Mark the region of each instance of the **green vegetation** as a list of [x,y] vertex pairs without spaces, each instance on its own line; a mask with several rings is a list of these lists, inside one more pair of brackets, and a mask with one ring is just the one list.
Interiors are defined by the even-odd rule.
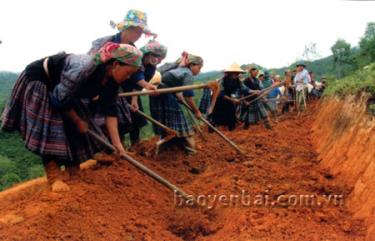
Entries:
[[335,68],[336,76],[337,78],[341,78],[343,76],[347,75],[357,68],[355,60],[355,56],[356,50],[351,48],[350,44],[346,42],[346,41],[342,39],[338,39],[335,44],[331,47],[331,50],[333,54],[334,70]]
[[2,113],[5,103],[9,97],[14,83],[18,76],[18,74],[10,72],[0,72],[0,113]]
[[360,48],[360,50],[357,57],[357,60],[360,66],[364,66],[368,64],[368,63],[375,62],[375,22],[371,22],[373,23],[368,23],[366,31],[364,35],[361,39],[359,44]]
[[348,94],[355,94],[361,91],[365,91],[371,93],[375,97],[375,63],[366,66],[341,79],[338,80],[334,78],[328,78],[328,86],[325,92],[325,96],[333,95],[337,95],[342,96]]
[[[334,58],[334,63],[336,71],[336,76],[344,77],[338,80],[329,77],[329,85],[325,92],[325,95],[330,95],[337,94],[335,95],[355,94],[361,91],[367,91],[375,97],[375,23],[368,23],[365,33],[361,39],[359,44],[359,48],[350,48],[350,45],[340,38],[332,47],[332,50]],[[370,110],[373,108],[369,105]]]
[[34,178],[43,175],[43,167],[42,169],[40,158],[27,150],[24,146],[23,141],[18,133],[8,133],[0,132],[0,190],[4,189],[22,180],[26,180]]

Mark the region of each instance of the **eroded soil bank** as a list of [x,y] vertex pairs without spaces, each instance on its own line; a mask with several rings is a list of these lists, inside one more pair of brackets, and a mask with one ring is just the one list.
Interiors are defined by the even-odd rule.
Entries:
[[375,117],[368,114],[367,107],[369,96],[365,94],[354,96],[348,96],[344,99],[332,98],[324,100],[318,110],[316,120],[313,125],[313,141],[319,154],[320,166],[328,171],[330,175],[335,182],[344,184],[350,189],[350,193],[346,201],[346,205],[353,214],[355,218],[365,219],[368,226],[367,240],[375,240],[375,134]]

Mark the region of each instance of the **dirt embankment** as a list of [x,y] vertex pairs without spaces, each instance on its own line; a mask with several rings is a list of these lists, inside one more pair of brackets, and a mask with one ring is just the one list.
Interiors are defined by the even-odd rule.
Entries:
[[333,179],[346,185],[351,191],[346,201],[347,206],[356,218],[364,218],[369,226],[367,240],[375,240],[375,118],[368,114],[367,107],[369,96],[365,94],[354,96],[348,96],[344,99],[333,98],[327,99],[322,103],[317,114],[317,118],[313,126],[313,140],[319,154],[320,166],[327,169]]
[[[82,177],[78,180],[70,181],[71,191],[64,194],[50,193],[41,179],[32,188],[27,185],[0,195],[0,240],[18,240],[22,241],[49,240],[119,241],[158,240],[164,241],[175,240],[273,240],[304,240],[308,241],[329,240],[364,240],[368,229],[359,218],[353,218],[349,211],[342,203],[342,198],[333,202],[327,202],[327,196],[337,194],[346,199],[352,189],[319,167],[319,157],[313,146],[311,135],[317,109],[315,104],[311,104],[306,112],[300,115],[293,113],[282,116],[278,123],[273,123],[274,131],[268,131],[262,125],[251,126],[249,130],[238,128],[233,132],[223,132],[244,149],[249,156],[243,157],[238,155],[214,133],[205,133],[207,141],[199,140],[200,150],[196,155],[186,155],[174,148],[167,150],[156,158],[147,158],[137,154],[134,157],[183,189],[190,194],[199,195],[213,208],[208,211],[178,206],[180,202],[171,192],[125,162],[106,167],[92,167],[83,171]],[[211,202],[214,195],[221,195],[226,198],[237,195],[245,199],[231,201],[225,200]],[[145,149],[155,143],[155,139],[144,143]],[[306,202],[300,196],[306,195],[313,198]]]

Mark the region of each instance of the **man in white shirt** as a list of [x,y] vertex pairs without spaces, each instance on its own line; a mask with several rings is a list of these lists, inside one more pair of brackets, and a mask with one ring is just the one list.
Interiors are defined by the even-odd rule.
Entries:
[[296,64],[297,69],[297,73],[294,78],[294,83],[296,90],[296,100],[297,108],[298,110],[302,110],[306,108],[306,95],[307,85],[311,83],[311,79],[309,73],[305,68],[307,66],[302,62],[300,62]]

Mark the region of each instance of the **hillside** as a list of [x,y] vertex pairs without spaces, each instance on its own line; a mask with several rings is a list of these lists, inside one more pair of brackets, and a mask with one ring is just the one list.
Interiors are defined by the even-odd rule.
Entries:
[[8,72],[0,71],[0,87],[1,85],[0,92],[0,112],[2,112],[4,104],[10,95],[14,83],[18,76],[18,74],[12,72]]

